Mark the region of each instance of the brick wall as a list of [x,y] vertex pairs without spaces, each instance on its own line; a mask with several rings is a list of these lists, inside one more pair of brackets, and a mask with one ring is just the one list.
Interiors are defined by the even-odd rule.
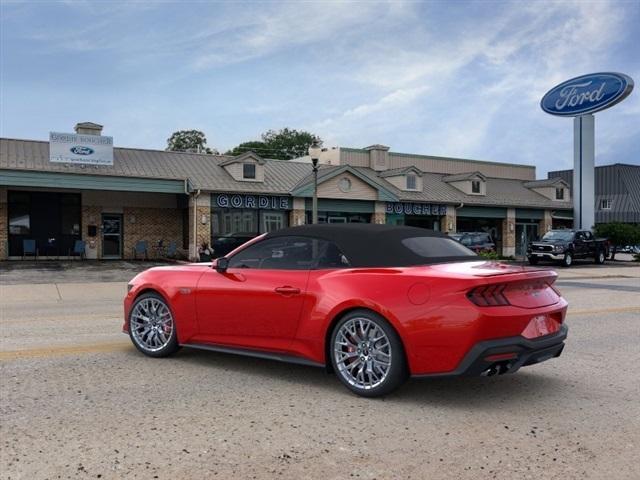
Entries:
[[137,242],[141,240],[147,241],[149,257],[153,258],[157,256],[155,247],[161,239],[165,248],[174,241],[179,249],[182,245],[182,214],[180,209],[123,207],[123,229],[124,233],[123,246],[123,258],[128,259],[134,258],[133,250]]
[[545,210],[544,213],[544,217],[539,223],[539,235],[541,236],[548,232],[548,231],[552,229],[553,221],[552,216],[552,212],[549,210]]
[[516,239],[515,228],[516,213],[514,208],[507,208],[507,218],[502,221],[502,255],[507,256],[515,256]]
[[[85,252],[88,259],[93,259],[100,258],[102,254],[101,235],[100,227],[101,225],[101,212],[102,208],[97,206],[84,206],[83,204],[81,211],[81,226],[82,230],[81,235],[86,244]],[[88,236],[88,226],[93,225],[97,226],[96,236]]]
[[[211,199],[209,193],[201,193],[197,200],[195,195],[191,195],[189,201],[189,258],[193,260],[198,260],[198,249],[203,242],[210,244],[211,240]],[[195,239],[194,236],[194,208],[195,210],[195,219],[196,223],[195,232]]]
[[0,260],[6,260],[8,255],[8,217],[7,194],[7,189],[1,187],[0,192]]
[[457,225],[457,216],[456,207],[451,205],[447,205],[446,216],[441,217],[440,221],[441,231],[444,233],[455,233]]

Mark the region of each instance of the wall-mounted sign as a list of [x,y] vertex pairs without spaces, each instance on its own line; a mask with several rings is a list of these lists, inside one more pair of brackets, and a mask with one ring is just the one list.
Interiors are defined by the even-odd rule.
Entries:
[[236,194],[219,194],[215,196],[214,205],[220,208],[237,208],[260,209],[289,210],[291,201],[290,197],[284,196],[270,196],[258,195]]
[[422,215],[430,215],[437,216],[446,215],[447,208],[446,205],[438,205],[418,203],[402,202],[386,202],[386,213],[389,214]]
[[49,149],[50,162],[57,163],[102,165],[113,166],[113,138],[108,136],[88,135],[50,132]]
[[560,116],[578,116],[596,112],[610,107],[621,101],[629,95],[633,89],[634,83],[632,79],[625,74],[604,72],[585,75],[568,80],[558,85],[547,92],[542,99],[540,104],[542,109],[547,113]]

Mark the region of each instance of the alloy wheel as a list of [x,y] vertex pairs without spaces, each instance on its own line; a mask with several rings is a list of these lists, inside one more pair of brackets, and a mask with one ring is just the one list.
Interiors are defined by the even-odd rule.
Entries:
[[369,390],[381,385],[385,380],[391,367],[392,357],[391,343],[387,335],[377,323],[367,318],[357,317],[351,319],[342,325],[338,331],[333,345],[336,365],[339,373],[350,385],[358,389]]
[[174,322],[170,311],[167,305],[159,299],[154,297],[148,297],[142,299],[135,305],[130,318],[130,327],[132,336],[135,342],[144,350],[150,352],[158,352],[167,346],[171,341],[174,328]]

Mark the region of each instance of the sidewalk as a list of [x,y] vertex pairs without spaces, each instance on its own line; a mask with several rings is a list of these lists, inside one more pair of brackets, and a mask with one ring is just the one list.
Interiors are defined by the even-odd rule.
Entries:
[[95,261],[89,260],[79,261],[46,261],[6,261],[0,262],[0,285],[23,284],[84,283],[107,282],[127,282],[140,272],[155,266],[173,265],[171,263],[156,261]]

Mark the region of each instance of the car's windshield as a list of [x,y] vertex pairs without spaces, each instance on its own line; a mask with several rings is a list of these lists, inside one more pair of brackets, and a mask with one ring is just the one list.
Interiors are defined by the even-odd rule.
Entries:
[[543,236],[542,240],[552,240],[571,241],[574,235],[572,231],[549,231]]

